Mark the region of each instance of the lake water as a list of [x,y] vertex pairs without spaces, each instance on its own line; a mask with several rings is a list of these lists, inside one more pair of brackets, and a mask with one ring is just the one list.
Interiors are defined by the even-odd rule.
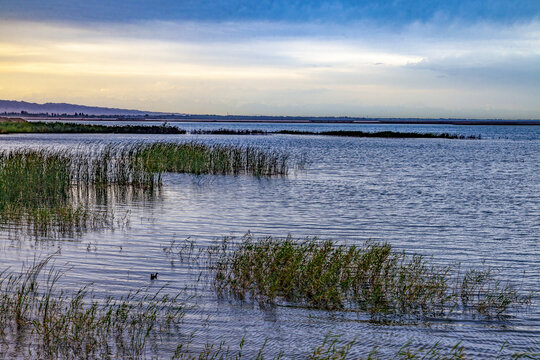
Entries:
[[[482,140],[344,138],[338,137],[277,135],[229,136],[203,135],[86,135],[36,134],[0,135],[0,148],[27,147],[73,146],[141,141],[187,141],[250,145],[287,152],[297,164],[286,177],[261,179],[245,176],[199,176],[166,174],[162,188],[154,198],[132,199],[115,203],[114,211],[129,218],[129,227],[87,233],[75,239],[15,239],[5,231],[0,233],[0,260],[3,268],[20,269],[22,263],[62,250],[54,259],[54,266],[70,268],[61,280],[61,287],[70,290],[92,282],[96,296],[120,295],[142,286],[163,287],[172,293],[188,288],[193,296],[182,334],[197,333],[193,348],[224,342],[234,348],[245,335],[244,354],[255,355],[263,344],[270,355],[282,351],[286,358],[302,358],[328,334],[340,334],[340,344],[357,339],[351,357],[366,355],[377,345],[381,355],[390,356],[409,341],[413,347],[431,346],[439,341],[442,349],[451,348],[460,340],[470,358],[496,357],[505,342],[503,354],[526,351],[540,353],[540,347],[540,126],[477,126],[411,125],[170,123],[185,129],[226,128],[276,130],[284,129],[317,131],[343,129],[370,131],[446,132],[465,135],[482,135]],[[369,239],[388,242],[399,249],[428,256],[433,263],[446,265],[460,263],[463,268],[492,267],[500,279],[512,281],[524,292],[535,291],[533,305],[526,311],[513,313],[507,320],[486,320],[457,315],[445,320],[427,320],[412,324],[383,325],[371,322],[365,314],[328,312],[285,307],[262,309],[254,305],[219,299],[206,281],[196,282],[200,271],[207,271],[162,250],[174,240],[179,244],[189,237],[198,246],[214,245],[225,235],[241,236],[249,231],[256,236],[316,236],[350,244],[360,244]],[[163,349],[174,349],[179,338],[163,338]],[[150,282],[150,272],[159,272],[159,280]]]

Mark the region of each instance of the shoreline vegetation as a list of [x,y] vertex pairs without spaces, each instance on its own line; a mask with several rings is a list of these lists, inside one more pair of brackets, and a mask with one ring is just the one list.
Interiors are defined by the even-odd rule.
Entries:
[[[60,280],[69,271],[64,268],[54,268],[55,253],[15,273],[0,268],[0,352],[4,354],[18,354],[28,358],[51,359],[104,358],[125,358],[136,359],[162,357],[168,352],[167,358],[200,360],[217,359],[268,358],[264,343],[258,351],[256,357],[243,349],[248,338],[239,339],[238,344],[222,343],[218,345],[201,342],[196,333],[186,334],[183,328],[183,320],[191,309],[197,311],[196,305],[190,303],[193,299],[184,291],[168,294],[165,287],[156,290],[149,287],[138,288],[119,298],[95,298],[90,283],[70,290],[61,289]],[[308,241],[295,245],[290,237],[281,241],[270,238],[255,241],[245,237],[239,249],[234,250],[226,257],[238,258],[238,251],[250,251],[262,245],[264,254],[274,256],[263,263],[275,262],[277,254],[282,261],[290,249],[301,250],[300,261],[282,262],[284,269],[276,274],[264,272],[269,268],[261,269],[258,273],[267,279],[274,278],[275,289],[289,288],[293,291],[298,291],[282,275],[301,262],[304,252],[333,251],[328,246],[349,258],[354,258],[356,248],[335,247],[333,243]],[[398,359],[466,359],[466,349],[459,342],[452,347],[442,348],[438,342],[430,346],[416,347],[408,342],[394,352],[392,357]],[[329,360],[348,359],[358,341],[345,341],[338,336],[328,333],[320,345],[314,345],[302,358],[314,360]],[[316,292],[317,287],[330,285],[328,274],[341,267],[336,265],[336,256],[332,256],[325,262],[335,264],[321,273],[324,260],[319,255],[311,259],[313,274],[302,281]],[[387,268],[376,266],[388,248],[387,244],[373,244],[363,248],[362,261],[370,264],[364,270],[370,272],[369,278],[379,277],[386,274]],[[423,292],[423,287],[418,288],[419,263],[414,261],[405,265],[407,269],[402,282],[408,292]],[[466,294],[481,294],[485,280],[467,286]],[[375,346],[367,356],[354,358],[373,360],[381,359],[379,349]],[[173,336],[178,340],[165,350],[160,346],[161,340]],[[503,358],[534,358],[532,353],[514,353]],[[269,253],[267,245],[276,246],[277,252]],[[372,299],[384,303],[384,294]],[[282,353],[271,358],[277,359],[286,358]],[[462,281],[468,281],[472,278],[465,274]],[[326,292],[332,297],[332,288],[326,288]],[[211,258],[215,253],[210,251],[205,254]],[[321,276],[321,282],[316,281],[315,277]],[[498,352],[511,350],[503,347]],[[257,279],[253,279],[255,285],[260,285]],[[219,244],[215,247],[226,250]],[[249,250],[245,246],[256,247]]]
[[194,142],[172,143],[157,142],[122,145],[108,145],[84,149],[59,149],[45,148],[37,150],[20,149],[0,151],[0,219],[3,225],[14,226],[36,236],[54,236],[60,234],[78,234],[91,230],[112,227],[114,223],[114,214],[108,212],[108,207],[99,206],[108,203],[111,192],[121,196],[127,193],[151,193],[162,185],[162,173],[183,173],[199,175],[244,175],[260,177],[283,176],[288,174],[289,158],[284,153],[247,146],[221,145],[210,145]]
[[[161,125],[96,125],[60,122],[29,122],[20,118],[0,118],[0,134],[35,133],[69,133],[73,134],[77,133],[102,134],[170,134],[175,135],[188,134],[188,131],[169,125],[165,122]],[[198,135],[301,135],[324,136],[351,137],[365,138],[369,137],[384,138],[433,138],[456,139],[481,139],[481,136],[472,135],[468,136],[446,133],[426,133],[383,131],[375,132],[353,131],[340,130],[336,131],[324,131],[320,132],[306,131],[283,130],[273,131],[242,129],[222,129],[198,129],[190,131],[189,134]]]

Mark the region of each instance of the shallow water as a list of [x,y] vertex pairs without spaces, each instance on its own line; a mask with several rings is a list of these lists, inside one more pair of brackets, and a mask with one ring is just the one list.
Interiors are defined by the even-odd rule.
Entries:
[[[450,348],[461,341],[467,355],[476,358],[495,357],[506,341],[505,353],[525,351],[540,352],[540,299],[538,293],[530,310],[514,313],[505,321],[456,316],[444,321],[434,319],[406,325],[384,325],[371,323],[365,314],[327,312],[285,307],[261,309],[257,306],[219,299],[205,280],[197,282],[200,268],[162,250],[174,240],[180,243],[188,237],[199,246],[213,245],[225,235],[241,236],[249,230],[256,236],[317,236],[351,244],[360,244],[369,239],[388,242],[397,248],[429,256],[438,264],[462,263],[462,267],[493,267],[501,279],[515,282],[524,292],[537,290],[540,281],[540,127],[503,126],[269,124],[173,124],[182,128],[299,129],[314,131],[341,129],[376,131],[446,132],[467,135],[482,135],[482,140],[343,138],[335,137],[275,135],[263,136],[165,135],[66,135],[44,134],[0,135],[0,147],[78,146],[112,142],[194,140],[213,143],[247,144],[286,151],[298,162],[306,161],[304,168],[293,169],[285,178],[258,179],[246,176],[213,176],[165,175],[163,188],[155,199],[136,199],[113,205],[116,213],[126,215],[130,222],[128,228],[88,233],[79,238],[54,241],[19,239],[0,233],[0,256],[3,268],[19,269],[22,263],[61,250],[55,258],[55,267],[70,267],[60,282],[65,289],[74,289],[92,281],[96,296],[117,295],[147,285],[173,292],[189,287],[197,291],[186,317],[184,334],[197,331],[198,336],[193,346],[201,347],[207,342],[217,344],[224,341],[234,348],[245,335],[244,354],[255,354],[267,339],[266,351],[273,354],[283,351],[287,358],[300,358],[321,343],[326,333],[341,334],[340,342],[358,339],[352,355],[366,355],[377,345],[381,354],[393,354],[409,340],[413,347],[430,346],[439,341],[442,348]],[[178,338],[164,339],[164,347],[174,348]],[[159,272],[158,281],[149,282],[150,272]]]

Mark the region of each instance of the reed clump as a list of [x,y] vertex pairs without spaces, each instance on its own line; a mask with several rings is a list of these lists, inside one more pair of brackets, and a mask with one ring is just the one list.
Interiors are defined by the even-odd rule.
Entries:
[[0,221],[10,227],[23,228],[29,233],[36,236],[51,236],[57,234],[69,234],[80,233],[89,228],[99,228],[109,225],[112,219],[112,215],[106,211],[95,212],[88,202],[73,201],[74,190],[73,185],[72,159],[61,152],[51,153],[46,151],[24,150],[0,152]]
[[262,176],[286,175],[288,170],[288,158],[285,154],[255,148],[229,145],[208,145],[196,142],[176,143],[160,143],[145,144],[109,145],[92,148],[67,149],[67,150],[47,148],[32,150],[21,149],[0,151],[0,221],[18,226],[26,225],[35,234],[48,235],[53,229],[60,233],[73,229],[80,231],[111,225],[114,216],[104,209],[97,211],[97,205],[104,204],[109,193],[121,194],[140,190],[151,192],[162,186],[162,176],[164,172],[198,174],[222,174]]
[[107,298],[100,301],[93,299],[87,286],[71,292],[60,291],[57,286],[62,273],[51,268],[48,274],[43,274],[51,256],[18,273],[0,272],[0,351],[5,354],[9,353],[10,344],[14,345],[22,339],[27,345],[17,350],[22,357],[39,359],[122,358],[142,358],[149,349],[149,341],[170,330],[179,324],[184,314],[184,306],[178,296],[173,296],[143,289],[133,292],[119,299]]
[[497,281],[490,271],[469,271],[462,275],[452,268],[430,265],[423,256],[406,254],[392,249],[391,244],[368,242],[361,246],[350,246],[340,245],[330,240],[323,241],[313,238],[298,241],[289,236],[285,239],[267,238],[255,240],[249,233],[236,247],[230,250],[230,239],[226,238],[222,246],[214,251],[219,254],[215,263],[215,274],[214,283],[218,293],[241,299],[273,304],[286,303],[320,309],[363,311],[375,316],[384,315],[411,316],[447,316],[456,311],[462,311],[489,317],[500,317],[510,309],[528,303],[532,297],[520,295],[513,286]]

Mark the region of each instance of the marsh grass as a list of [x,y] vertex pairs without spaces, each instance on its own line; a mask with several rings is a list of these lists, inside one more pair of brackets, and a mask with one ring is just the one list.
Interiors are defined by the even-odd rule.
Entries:
[[112,219],[112,213],[94,211],[88,203],[73,202],[73,178],[70,159],[62,153],[48,153],[43,151],[21,150],[19,151],[5,151],[0,153],[0,221],[11,230],[16,230],[24,229],[27,233],[37,236],[41,235],[48,236],[65,233],[79,233],[91,228],[100,228],[110,223]]
[[9,354],[9,348],[22,341],[23,353],[19,347],[19,354],[27,358],[45,359],[116,358],[142,358],[149,350],[149,341],[158,338],[161,333],[169,333],[178,327],[184,314],[184,305],[178,296],[163,295],[161,290],[140,289],[118,299],[107,298],[100,301],[93,299],[87,286],[71,292],[58,290],[58,282],[63,273],[49,266],[48,273],[44,273],[52,257],[48,257],[17,273],[0,272],[0,353]]
[[276,304],[285,303],[319,309],[334,310],[350,310],[366,312],[375,318],[388,316],[409,317],[446,317],[456,311],[489,317],[502,317],[509,309],[519,307],[530,302],[531,296],[520,295],[516,288],[507,283],[497,281],[490,270],[470,270],[462,274],[453,267],[432,266],[423,256],[410,255],[392,249],[391,244],[368,242],[361,246],[350,246],[340,245],[330,240],[322,241],[315,238],[296,240],[289,236],[285,239],[267,238],[255,239],[248,233],[238,244],[231,246],[233,239],[225,238],[220,246],[215,248],[214,285],[218,293],[243,300],[257,301],[262,304]]
[[[61,290],[61,279],[70,269],[56,269],[52,263],[54,254],[42,260],[37,260],[29,267],[24,267],[18,272],[0,271],[0,353],[6,358],[49,359],[132,359],[161,358],[202,360],[219,359],[285,359],[288,354],[281,352],[276,355],[276,348],[266,351],[267,340],[257,349],[244,350],[244,346],[251,338],[244,338],[238,343],[209,343],[201,349],[190,349],[196,335],[186,336],[183,330],[183,319],[189,309],[186,296],[165,294],[164,289],[141,288],[118,298],[109,297],[96,299],[92,294],[90,285],[71,290]],[[377,359],[388,358],[389,349],[383,349],[386,355],[380,355],[380,349],[376,347],[364,358],[354,354],[358,340],[347,340],[329,333],[319,345],[315,345],[312,350],[301,357],[310,360]],[[390,351],[395,359],[441,359],[456,360],[466,358],[465,349],[459,342],[451,348],[444,347],[437,343],[431,346],[415,346],[409,342],[396,351]],[[503,344],[498,358],[536,358],[534,353],[510,353]],[[169,345],[163,347],[163,340],[173,338],[179,342],[175,349]]]

